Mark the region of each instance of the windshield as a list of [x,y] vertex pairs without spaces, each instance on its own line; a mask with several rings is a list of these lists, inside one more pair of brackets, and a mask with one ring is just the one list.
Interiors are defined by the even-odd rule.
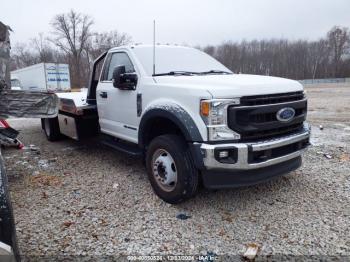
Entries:
[[[171,46],[159,46],[157,45],[155,49],[156,60],[155,73],[157,75],[167,74],[174,75],[178,72],[188,75],[187,72],[194,73],[218,73],[222,72],[227,73],[232,73],[230,70],[213,58],[205,53],[197,49],[185,47]],[[144,68],[148,76],[153,75],[153,46],[136,46],[133,50]]]
[[20,81],[17,79],[11,79],[11,86],[14,87],[21,87]]

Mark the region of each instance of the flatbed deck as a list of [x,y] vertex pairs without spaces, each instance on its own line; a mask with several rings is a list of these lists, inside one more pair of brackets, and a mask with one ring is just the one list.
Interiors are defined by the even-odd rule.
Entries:
[[56,93],[59,99],[59,110],[60,112],[64,112],[76,115],[82,115],[84,112],[84,110],[94,110],[98,108],[96,107],[98,106],[87,103],[87,92],[85,91],[80,91],[80,92],[58,93]]

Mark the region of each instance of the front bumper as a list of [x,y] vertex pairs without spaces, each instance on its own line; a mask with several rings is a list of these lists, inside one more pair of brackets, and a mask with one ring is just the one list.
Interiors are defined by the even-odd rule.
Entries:
[[[235,174],[256,173],[271,170],[265,175],[269,176],[273,173],[277,175],[289,172],[299,167],[301,163],[300,160],[301,155],[309,144],[310,132],[309,124],[305,124],[302,131],[291,135],[278,138],[272,140],[247,143],[208,144],[204,143],[194,143],[194,156],[196,165],[207,178],[209,175],[211,181],[215,181],[215,174],[224,173],[228,176],[230,174]],[[218,154],[221,150],[225,150],[232,152],[230,161],[219,159]],[[281,167],[285,164],[290,163],[289,168],[285,170]],[[255,179],[250,179],[249,185],[253,183]],[[271,172],[272,169],[277,172]]]
[[[304,128],[301,132],[272,140],[249,143],[208,144],[202,143],[194,143],[192,148],[195,161],[197,168],[201,170],[204,186],[208,188],[230,188],[257,184],[271,179],[278,176],[286,174],[300,167],[302,162],[301,157],[303,152],[309,144],[310,132],[310,128],[308,124],[304,124]],[[217,152],[221,150],[233,150],[234,152],[231,163],[219,161]]]

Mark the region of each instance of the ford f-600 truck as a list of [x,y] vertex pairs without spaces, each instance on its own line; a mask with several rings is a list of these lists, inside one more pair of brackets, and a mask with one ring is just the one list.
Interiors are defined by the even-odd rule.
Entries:
[[141,45],[134,45],[114,48],[101,55],[94,63],[88,91],[75,93],[59,93],[59,114],[57,118],[42,119],[42,127],[49,141],[57,140],[63,135],[79,140],[85,136],[98,135],[103,143],[127,153],[144,156],[150,182],[155,192],[160,198],[169,203],[178,203],[195,195],[200,180],[208,188],[224,188],[255,184],[294,170],[301,166],[301,154],[309,144],[310,128],[306,122],[307,100],[301,84],[296,81],[275,77],[239,74],[235,74],[213,58],[199,50],[187,47],[164,45],[151,46]]

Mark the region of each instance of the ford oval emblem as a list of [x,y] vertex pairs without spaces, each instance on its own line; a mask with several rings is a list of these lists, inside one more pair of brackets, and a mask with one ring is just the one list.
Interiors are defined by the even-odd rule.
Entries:
[[277,112],[276,117],[280,122],[288,122],[292,120],[294,118],[295,114],[295,110],[293,108],[287,107],[289,108],[283,108]]

